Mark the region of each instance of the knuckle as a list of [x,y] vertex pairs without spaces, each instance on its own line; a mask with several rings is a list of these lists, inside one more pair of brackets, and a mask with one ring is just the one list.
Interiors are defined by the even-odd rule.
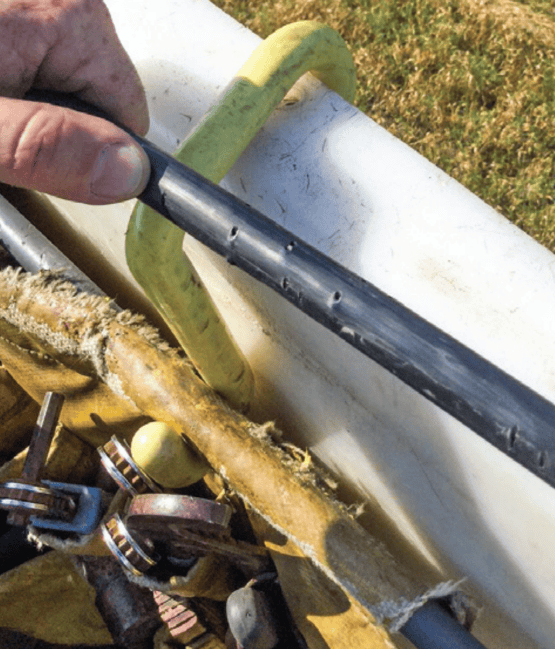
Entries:
[[37,108],[13,134],[13,138],[7,150],[7,154],[4,163],[6,168],[15,174],[19,182],[27,184],[40,183],[50,168],[56,165],[52,164],[57,157],[64,130],[64,116],[62,112],[54,111],[50,114],[42,108]]

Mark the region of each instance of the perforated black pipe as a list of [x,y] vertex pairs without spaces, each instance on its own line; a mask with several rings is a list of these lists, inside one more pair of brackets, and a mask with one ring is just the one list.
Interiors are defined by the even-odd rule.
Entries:
[[140,140],[153,165],[152,178],[141,199],[185,231],[261,282],[273,289],[305,313],[392,373],[415,390],[551,485],[555,487],[555,406],[533,391],[366,281],[354,274],[234,196],[166,155],[150,144]]
[[[153,172],[141,200],[226,259],[277,292],[305,313],[377,363],[550,485],[555,487],[555,405],[431,324],[373,285],[354,274],[234,196],[177,161],[144,139],[134,136],[150,158]],[[56,93],[36,94],[32,97],[104,116],[99,110],[70,97]]]

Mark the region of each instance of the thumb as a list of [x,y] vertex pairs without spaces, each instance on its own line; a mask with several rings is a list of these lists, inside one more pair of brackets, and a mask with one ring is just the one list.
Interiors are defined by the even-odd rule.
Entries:
[[110,122],[93,116],[49,104],[0,97],[0,182],[41,191],[66,199],[95,205],[114,203],[137,196],[145,188],[150,172],[148,156],[131,136]]

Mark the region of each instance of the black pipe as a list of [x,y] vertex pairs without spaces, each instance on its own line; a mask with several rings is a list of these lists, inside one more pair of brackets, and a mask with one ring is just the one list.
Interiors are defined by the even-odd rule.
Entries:
[[308,315],[385,368],[428,399],[551,485],[555,487],[555,406],[527,387],[369,283],[343,267],[228,192],[173,159],[143,140],[142,145],[150,158],[154,169],[150,183],[140,199],[197,239],[255,278],[276,291]]
[[440,604],[435,601],[430,601],[415,612],[407,623],[400,629],[400,633],[413,643],[417,649],[485,649],[484,645],[475,638]]
[[[152,168],[151,178],[140,199],[185,231],[261,282],[273,289],[315,320],[336,334],[550,485],[555,487],[555,408],[553,404],[413,312],[371,284],[337,263],[234,196],[177,161],[144,139],[134,135],[149,157]],[[103,112],[73,97],[43,91],[31,97],[103,116]]]

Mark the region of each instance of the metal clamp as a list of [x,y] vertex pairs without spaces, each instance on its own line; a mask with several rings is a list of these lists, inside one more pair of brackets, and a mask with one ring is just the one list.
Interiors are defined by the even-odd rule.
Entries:
[[112,554],[125,569],[136,576],[142,576],[157,564],[160,558],[156,552],[153,545],[149,539],[138,534],[134,534],[130,533],[119,514],[116,513],[103,525],[101,530],[104,541]]
[[229,561],[248,571],[263,572],[271,568],[272,564],[268,551],[263,547],[234,539],[229,533],[228,527],[232,511],[230,507],[224,504],[200,498],[167,494],[157,495],[140,495],[132,499],[127,512],[126,523],[131,531],[146,534],[153,541],[163,544],[168,557],[177,558],[194,556],[199,557],[215,554],[226,557]]
[[124,440],[118,440],[117,436],[112,436],[111,440],[102,447],[97,449],[104,467],[115,482],[125,491],[131,495],[135,495],[150,492],[161,493],[161,490],[137,464],[133,459],[130,448]]
[[75,510],[75,504],[72,498],[66,494],[58,493],[42,484],[40,477],[43,470],[58,422],[65,396],[59,393],[47,392],[43,401],[27,453],[20,480],[13,480],[0,485],[0,507],[10,511],[6,521],[10,524],[22,526],[26,525],[31,515],[40,516],[53,516],[64,519],[69,518]]
[[101,528],[104,541],[116,559],[131,573],[139,576],[151,571],[154,567],[161,568],[164,560],[167,566],[188,570],[198,558],[213,554],[224,556],[239,567],[248,571],[263,572],[271,567],[271,560],[265,548],[233,539],[229,533],[229,525],[232,509],[228,505],[201,498],[172,494],[145,494],[133,497],[124,516],[115,513]]
[[44,517],[34,516],[30,518],[31,524],[37,528],[63,532],[68,532],[83,535],[92,533],[97,527],[105,510],[104,503],[104,492],[100,489],[81,485],[56,482],[43,480],[43,484],[56,493],[68,496],[75,504],[75,511],[70,519],[66,520],[48,515]]
[[37,528],[79,534],[91,534],[97,526],[104,511],[104,500],[102,490],[86,486],[49,481],[40,479],[58,422],[65,396],[49,391],[45,396],[33,434],[20,480],[12,480],[0,485],[0,508],[10,511],[7,520],[9,524],[24,526],[29,522]]

